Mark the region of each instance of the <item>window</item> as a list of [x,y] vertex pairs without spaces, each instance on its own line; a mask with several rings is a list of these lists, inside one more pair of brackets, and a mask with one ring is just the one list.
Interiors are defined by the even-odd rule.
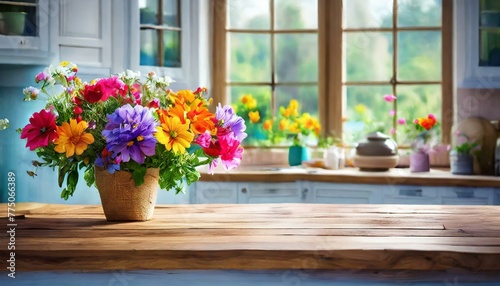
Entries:
[[[257,102],[268,102],[270,113],[291,98],[299,99],[306,111],[319,115],[325,133],[342,134],[343,141],[351,143],[356,142],[369,131],[378,130],[388,133],[395,129],[395,139],[403,140],[402,132],[398,132],[397,117],[404,117],[409,120],[435,113],[442,123],[442,140],[448,143],[452,116],[452,32],[452,0],[329,0],[308,1],[290,0],[261,0],[257,1],[217,0],[214,6],[214,74],[213,93],[217,100],[234,103],[244,94],[251,94],[257,97]],[[384,94],[395,94],[399,99],[391,104],[383,100]]]
[[181,17],[179,0],[139,0],[140,18],[140,66],[155,66],[177,68],[181,67]]
[[16,1],[8,0],[6,1],[0,1],[0,34],[3,35],[18,36],[20,35],[24,36],[37,37],[39,33],[38,34],[37,7],[37,0]]

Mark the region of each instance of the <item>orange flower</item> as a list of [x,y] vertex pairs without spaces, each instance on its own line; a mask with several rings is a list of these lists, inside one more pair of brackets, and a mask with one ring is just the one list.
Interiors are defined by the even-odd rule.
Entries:
[[264,130],[271,130],[272,128],[272,124],[273,124],[272,120],[268,119],[266,121],[265,119],[263,126]]
[[190,109],[187,113],[188,118],[191,122],[191,130],[196,134],[201,134],[206,132],[207,130],[211,132],[215,129],[215,125],[214,121],[215,115],[206,108],[203,103],[200,99],[196,99],[193,103],[189,108]]
[[69,158],[75,154],[80,155],[87,149],[88,145],[94,143],[94,138],[92,134],[83,132],[88,128],[87,122],[83,121],[78,122],[74,119],[70,119],[70,123],[64,122],[63,121],[62,126],[57,126],[56,131],[59,137],[54,142],[56,145],[54,150],[59,153],[66,153],[66,157]]

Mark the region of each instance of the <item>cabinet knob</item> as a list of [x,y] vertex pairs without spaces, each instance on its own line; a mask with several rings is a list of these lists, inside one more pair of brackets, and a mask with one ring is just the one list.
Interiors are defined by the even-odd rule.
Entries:
[[247,189],[246,188],[242,188],[241,191],[243,193],[247,193]]
[[305,200],[307,198],[307,194],[309,190],[307,189],[309,188],[304,188],[302,191],[302,200]]

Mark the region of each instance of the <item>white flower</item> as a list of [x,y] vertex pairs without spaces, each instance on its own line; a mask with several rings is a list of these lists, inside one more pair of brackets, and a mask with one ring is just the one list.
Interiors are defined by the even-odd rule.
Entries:
[[0,119],[0,130],[3,130],[9,128],[10,124],[9,126],[9,120],[6,118],[2,119]]

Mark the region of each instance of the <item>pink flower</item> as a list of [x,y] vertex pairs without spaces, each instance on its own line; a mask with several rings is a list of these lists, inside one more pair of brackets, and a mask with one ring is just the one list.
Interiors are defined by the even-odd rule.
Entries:
[[196,140],[196,143],[200,145],[203,148],[208,148],[210,145],[212,138],[209,131],[205,131],[207,132],[200,134]]
[[393,127],[390,131],[391,136],[392,135],[396,133],[394,132],[396,132],[394,128]]
[[399,118],[397,121],[397,122],[399,125],[403,125],[406,124],[406,119],[404,118]]
[[47,71],[43,71],[39,73],[35,76],[35,82],[37,83],[41,81],[45,81],[49,79],[50,79],[51,75],[46,72]]
[[220,158],[224,167],[228,170],[238,167],[242,159],[243,147],[240,146],[240,141],[234,136],[234,132],[225,136],[219,138],[221,150],[221,156]]
[[390,94],[387,94],[383,96],[383,98],[385,101],[390,103],[397,99],[398,98],[394,95]]
[[391,110],[387,113],[391,116],[395,116],[396,112],[395,110]]
[[30,124],[26,125],[23,129],[21,135],[21,139],[27,139],[26,147],[29,147],[31,151],[35,150],[36,148],[48,146],[50,142],[53,142],[58,136],[56,132],[56,122],[55,124],[56,115],[50,111],[44,110],[39,111],[34,113],[29,120]]
[[416,118],[413,122],[414,124],[418,124],[419,122],[418,118],[417,120]]
[[435,120],[436,120],[436,119],[435,115],[431,114],[428,114],[428,118]]

